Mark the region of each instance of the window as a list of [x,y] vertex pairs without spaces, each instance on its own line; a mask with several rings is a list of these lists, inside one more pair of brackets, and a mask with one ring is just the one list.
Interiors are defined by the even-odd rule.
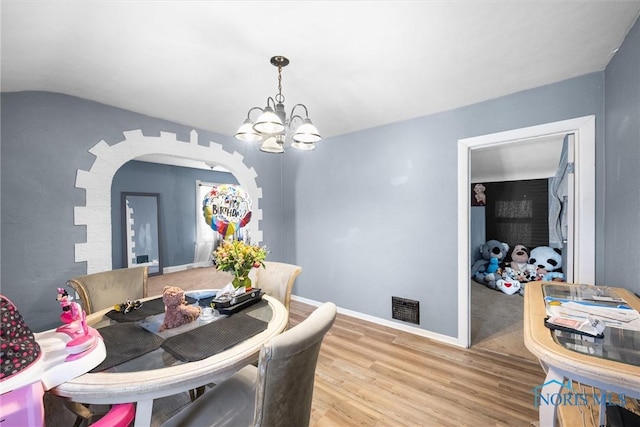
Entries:
[[512,181],[485,183],[487,200],[486,209],[486,232],[487,240],[495,239],[507,243],[512,247],[517,244],[522,244],[530,248],[548,245],[549,240],[548,217],[548,179],[543,179]]
[[216,183],[207,183],[198,180],[196,183],[196,205],[195,209],[196,215],[196,238],[194,258],[194,266],[208,266],[212,264],[211,255],[214,249],[217,245],[219,241],[219,234],[213,230],[206,222],[203,215],[202,204],[205,195],[209,193],[214,186],[221,185]]

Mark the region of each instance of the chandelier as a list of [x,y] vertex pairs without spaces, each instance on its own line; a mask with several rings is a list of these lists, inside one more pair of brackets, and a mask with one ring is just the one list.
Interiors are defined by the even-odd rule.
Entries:
[[[284,104],[285,98],[282,94],[282,68],[289,64],[289,60],[283,56],[273,56],[270,61],[278,70],[278,93],[273,98],[268,96],[266,108],[254,107],[248,111],[246,119],[235,134],[235,138],[242,141],[251,142],[263,141],[259,150],[270,153],[283,153],[285,140],[290,132],[292,141],[291,146],[301,150],[315,150],[315,143],[322,139],[317,130],[309,118],[307,107],[302,104],[295,104],[287,118]],[[255,123],[250,118],[252,111],[262,111]],[[304,110],[304,117],[294,112]]]

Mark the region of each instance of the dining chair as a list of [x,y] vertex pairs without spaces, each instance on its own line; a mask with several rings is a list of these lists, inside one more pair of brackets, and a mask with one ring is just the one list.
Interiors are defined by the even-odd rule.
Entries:
[[118,269],[85,275],[72,278],[67,282],[77,293],[81,301],[81,303],[87,315],[129,300],[136,300],[147,296],[148,266]]
[[246,366],[226,380],[216,385],[164,423],[162,427],[211,426],[290,426],[303,427],[309,425],[316,367],[322,340],[333,324],[337,311],[335,304],[328,302],[318,307],[309,317],[297,325],[272,339],[261,348],[258,367],[252,365]]
[[264,262],[265,267],[261,268],[255,269],[255,287],[262,289],[266,294],[277,299],[289,310],[291,297],[292,288],[296,278],[302,272],[302,268],[299,266],[285,263],[269,261]]

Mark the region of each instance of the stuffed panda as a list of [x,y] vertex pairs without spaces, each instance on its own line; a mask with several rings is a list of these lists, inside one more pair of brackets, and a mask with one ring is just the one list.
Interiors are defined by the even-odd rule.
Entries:
[[562,272],[562,258],[561,251],[556,248],[552,248],[548,246],[539,246],[530,251],[529,264],[533,264],[536,268],[537,280],[548,281],[555,280],[564,281],[564,275]]

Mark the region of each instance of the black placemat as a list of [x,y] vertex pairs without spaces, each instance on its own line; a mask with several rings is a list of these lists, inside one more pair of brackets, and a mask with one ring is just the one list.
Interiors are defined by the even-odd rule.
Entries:
[[[161,296],[159,297],[148,301],[144,301],[142,305],[139,309],[131,311],[125,314],[114,310],[107,312],[106,316],[117,322],[136,322],[150,316],[164,312],[164,303]],[[190,297],[186,297],[187,304],[191,304],[197,300]]]
[[90,372],[99,372],[107,369],[152,351],[160,347],[163,339],[134,323],[127,322],[107,326],[98,330],[104,341],[106,349],[106,357],[104,361]]
[[268,323],[242,313],[237,313],[232,316],[215,321],[182,334],[168,338],[162,343],[162,347],[180,360],[185,362],[198,361],[219,353],[265,330]]

